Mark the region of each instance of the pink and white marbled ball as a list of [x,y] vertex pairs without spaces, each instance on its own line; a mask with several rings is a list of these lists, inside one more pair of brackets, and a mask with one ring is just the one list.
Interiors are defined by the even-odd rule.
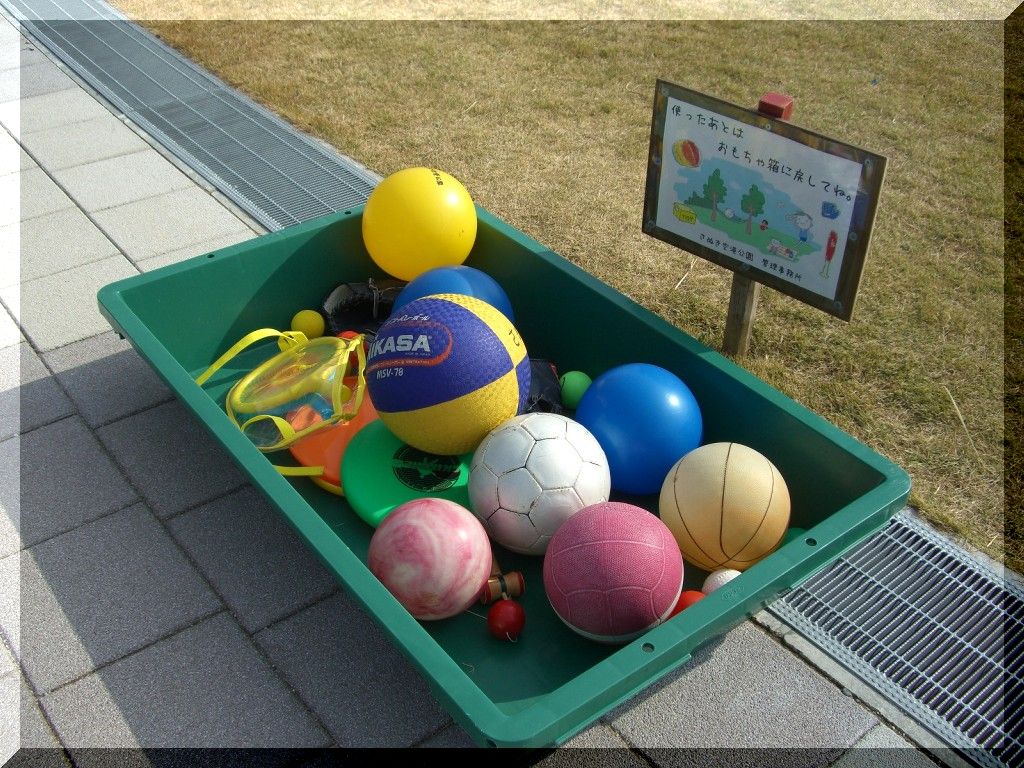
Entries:
[[479,596],[490,574],[492,559],[490,543],[482,524],[469,510],[453,502],[434,497],[407,502],[394,509],[380,524],[371,538],[368,554],[368,565],[371,571],[416,619],[435,620],[453,616],[467,609]]

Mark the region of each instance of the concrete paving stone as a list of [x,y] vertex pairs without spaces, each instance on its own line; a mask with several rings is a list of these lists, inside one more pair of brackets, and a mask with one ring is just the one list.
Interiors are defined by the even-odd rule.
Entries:
[[20,550],[22,546],[20,532],[21,481],[20,474],[20,437],[13,437],[0,443],[0,506],[0,559]]
[[20,149],[19,145],[4,131],[0,131],[0,176],[11,174],[17,172],[20,167],[19,153]]
[[11,654],[4,642],[0,641],[0,677],[4,676],[10,673],[19,671],[17,663]]
[[444,749],[463,748],[477,748],[478,746],[464,729],[452,721],[447,727],[417,745],[421,748],[440,748]]
[[277,510],[251,485],[239,491],[172,519],[169,524],[172,534],[190,555],[247,630],[253,633],[338,589],[337,579],[325,568]]
[[[46,721],[40,706],[39,700],[22,680],[20,687],[21,725],[21,744],[23,748],[52,750],[59,749],[61,745],[54,731]],[[67,765],[65,760],[60,765]]]
[[[59,125],[66,125],[99,117],[110,112],[92,96],[79,87],[0,104],[0,120],[17,139],[23,134],[49,129]],[[23,67],[28,65],[23,62]]]
[[171,264],[175,264],[197,256],[203,255],[251,239],[259,235],[241,224],[239,229],[227,235],[187,246],[183,248],[138,261],[136,264],[141,271],[148,272]]
[[0,71],[16,68],[20,66],[20,44],[23,39],[19,31],[4,18],[0,16]]
[[20,658],[21,650],[20,573],[21,551],[0,559],[0,629],[16,658]]
[[662,765],[685,765],[697,756],[688,754],[685,748],[718,749],[706,756],[710,759],[719,754],[726,763],[729,748],[748,748],[752,757],[760,749],[776,749],[784,765],[828,765],[879,721],[761,629],[747,621],[696,651],[689,663],[651,688],[612,711],[605,719],[631,744],[642,749]]
[[329,737],[268,666],[226,611],[108,666],[46,696],[41,700],[63,743],[70,748],[91,747],[315,747],[329,745]]
[[612,728],[605,724],[598,722],[579,733],[564,744],[562,748],[577,749],[606,749],[629,750],[629,745]]
[[5,440],[20,433],[20,349],[21,345],[0,348],[0,440]]
[[925,753],[917,749],[909,742],[887,726],[880,724],[873,728],[835,763],[832,768],[934,768],[935,764]]
[[18,67],[0,71],[0,102],[29,98],[71,88],[75,88],[79,86],[63,71],[48,59],[43,61],[33,60]]
[[13,671],[9,671],[5,674],[0,676],[0,765],[4,765],[20,747],[20,708],[19,693],[20,675]]
[[127,506],[139,498],[83,421],[77,415],[21,435],[21,534],[26,547],[60,533],[71,530],[86,522]]
[[423,677],[394,646],[377,624],[352,598],[340,593],[260,632],[256,638],[278,670],[302,699],[315,711],[340,747],[405,747],[420,742],[448,722],[449,718],[431,694]]
[[21,213],[20,217],[22,222],[50,213],[75,207],[74,203],[42,168],[37,168],[21,172]]
[[10,346],[19,344],[23,339],[21,332],[17,325],[5,309],[0,306],[0,348],[4,348]]
[[88,424],[94,428],[171,399],[173,394],[151,367],[127,340],[121,339],[113,330],[57,349],[45,354],[43,358]]
[[194,185],[183,189],[97,212],[94,219],[129,258],[136,262],[154,256],[240,232],[245,228],[242,221],[208,193]]
[[[20,219],[20,202],[21,198],[20,185],[20,174],[8,174],[0,177],[0,226],[7,227],[12,225],[16,226]],[[9,258],[8,254],[17,252],[13,245],[15,241],[7,234],[7,239],[0,253],[5,261]]]
[[31,62],[27,64],[23,61],[20,70],[20,98],[24,99],[74,88],[81,88],[78,84],[70,78],[66,72],[49,60],[41,62]]
[[73,207],[21,222],[20,275],[8,275],[6,268],[2,274],[2,286],[35,279],[114,256],[118,254],[117,248],[89,219],[79,208]]
[[31,547],[22,563],[22,665],[37,691],[49,691],[172,633],[222,608],[222,604],[145,505],[138,504]]
[[21,138],[22,145],[52,172],[147,149],[150,145],[109,111],[104,115],[93,119],[30,133],[24,133]]
[[140,151],[99,160],[83,165],[79,165],[54,172],[54,177],[84,210],[93,212],[126,204],[192,186],[194,182],[153,149],[148,147]]
[[96,295],[100,288],[112,282],[136,275],[138,270],[120,254],[57,273],[0,289],[0,297],[20,322],[25,333],[39,350],[44,352],[111,330],[108,322],[99,312]]
[[74,406],[29,345],[24,343],[15,346],[0,349],[0,440],[28,431],[71,415],[75,410]]
[[189,508],[217,498],[241,487],[248,480],[235,462],[181,403],[175,400],[112,423],[97,430],[97,434],[127,473],[134,485],[140,490],[152,509],[162,517],[168,517]]

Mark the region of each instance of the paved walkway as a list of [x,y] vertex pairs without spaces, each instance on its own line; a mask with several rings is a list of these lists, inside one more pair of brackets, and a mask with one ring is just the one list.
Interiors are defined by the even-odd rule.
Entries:
[[[97,311],[96,291],[107,283],[256,236],[260,228],[177,165],[0,17],[0,358],[0,620],[0,762],[21,746],[76,748],[122,746],[468,746],[468,738],[429,694],[425,683],[136,353],[113,333]],[[884,756],[889,764],[930,765],[871,709],[804,661],[765,623],[747,622],[696,653],[692,662],[609,714],[570,743],[575,746],[621,747],[616,762],[665,765],[715,762],[711,752],[697,758],[665,747],[753,747],[816,748],[787,756],[787,765],[867,764],[862,747],[904,747]],[[722,753],[717,763],[736,764],[737,756]]]

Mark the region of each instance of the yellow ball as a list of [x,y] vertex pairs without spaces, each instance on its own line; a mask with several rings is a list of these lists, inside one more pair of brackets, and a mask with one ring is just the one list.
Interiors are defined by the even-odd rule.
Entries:
[[473,247],[477,230],[476,210],[469,193],[459,181],[443,171],[421,166],[398,171],[380,182],[367,199],[362,216],[362,236],[369,255],[378,266],[393,277],[408,281],[431,269],[446,266],[456,266],[464,262]]
[[772,462],[755,450],[738,443],[719,442],[700,447],[683,456],[669,472],[662,487],[659,503],[659,515],[674,535],[685,559],[697,567],[710,571],[725,568],[743,571],[773,551],[780,543],[788,527],[790,516],[790,495],[784,479]]
[[[298,312],[292,317],[289,330],[303,333],[307,339],[311,339],[320,337],[324,335],[325,327],[325,323],[321,314],[314,310],[305,309]],[[288,345],[281,338],[278,343],[279,347],[283,350]]]

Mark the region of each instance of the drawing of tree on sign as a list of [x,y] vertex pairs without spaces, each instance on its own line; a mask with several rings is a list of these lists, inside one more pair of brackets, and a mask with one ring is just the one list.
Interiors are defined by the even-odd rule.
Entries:
[[718,212],[717,204],[724,201],[727,191],[725,184],[721,177],[721,173],[719,169],[715,169],[704,186],[703,190],[705,199],[710,201],[712,212],[711,218],[712,222],[716,221]]
[[765,201],[765,197],[755,184],[752,184],[746,195],[741,198],[740,208],[748,214],[746,226],[746,235],[752,235],[752,221],[754,216],[758,216],[763,213]]

